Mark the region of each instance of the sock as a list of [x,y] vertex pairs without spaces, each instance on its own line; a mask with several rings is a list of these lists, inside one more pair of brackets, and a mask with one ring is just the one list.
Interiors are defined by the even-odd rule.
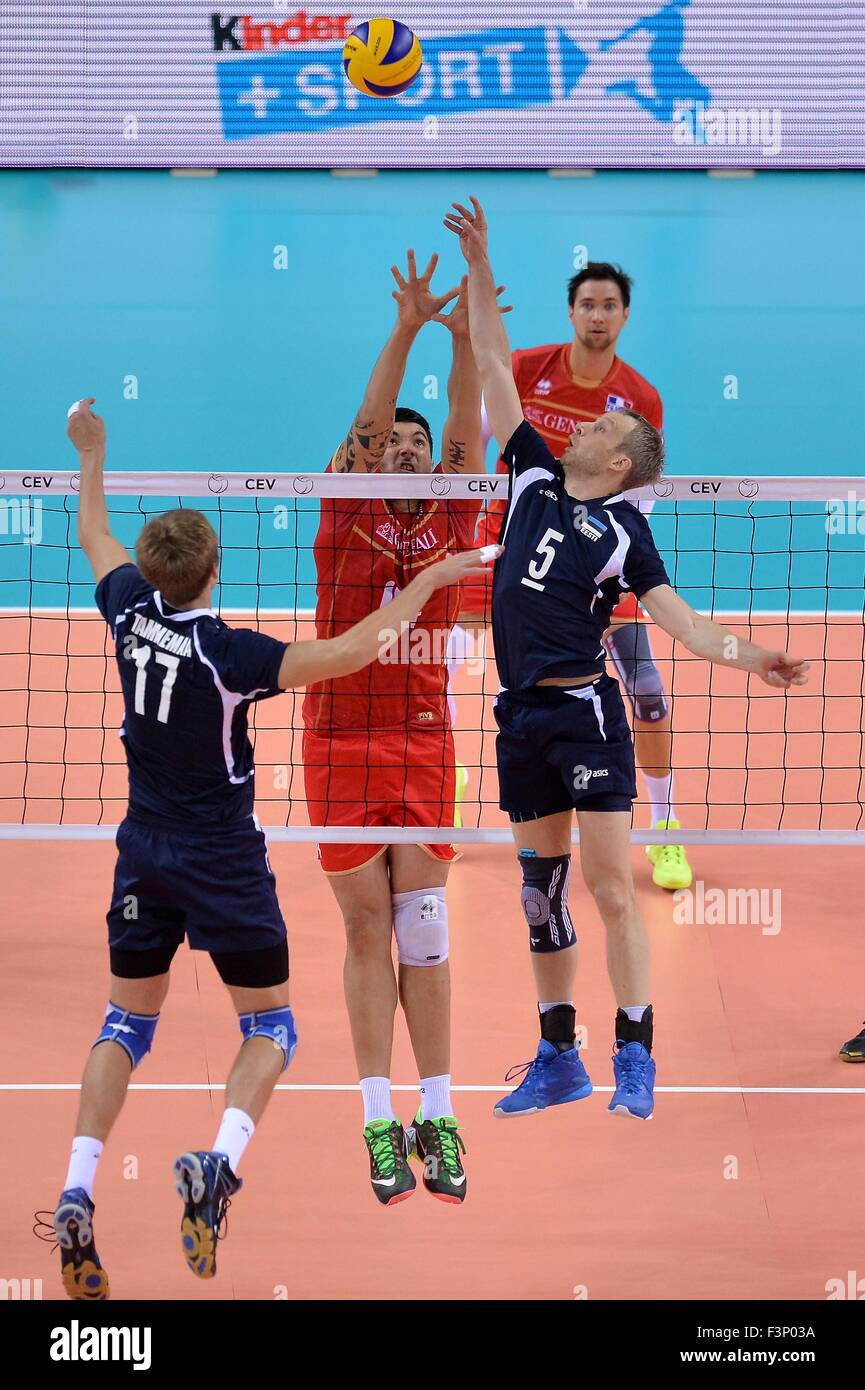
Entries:
[[653,1010],[651,1005],[619,1007],[615,1018],[614,1031],[617,1046],[621,1047],[627,1043],[635,1041],[641,1043],[650,1054],[652,1050],[653,1038]]
[[364,1106],[364,1126],[368,1125],[372,1120],[383,1119],[392,1120],[396,1118],[392,1108],[391,1100],[390,1077],[372,1076],[360,1080]]
[[76,1136],[73,1140],[64,1191],[76,1188],[83,1188],[91,1199],[96,1169],[104,1147],[103,1142],[87,1136]]
[[650,777],[644,774],[645,781],[651,804],[652,821],[653,825],[662,820],[677,819],[675,808],[673,802],[673,775],[672,770],[667,776],[660,778]]
[[570,1050],[575,1046],[575,1007],[572,1001],[547,1004],[539,1004],[541,1031],[541,1037],[555,1046],[559,1053]]
[[254,1122],[245,1112],[237,1108],[229,1107],[224,1111],[219,1130],[213,1145],[213,1152],[224,1153],[227,1157],[232,1172],[236,1175],[239,1162],[255,1130]]
[[451,1074],[443,1074],[437,1076],[422,1078],[420,1082],[421,1106],[421,1115],[422,1121],[440,1118],[453,1115],[450,1090],[451,1080]]

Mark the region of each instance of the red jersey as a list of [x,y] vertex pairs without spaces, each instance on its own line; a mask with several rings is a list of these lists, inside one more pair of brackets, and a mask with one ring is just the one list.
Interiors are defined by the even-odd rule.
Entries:
[[[473,547],[480,501],[424,499],[420,513],[400,513],[382,498],[322,498],[320,523],[314,546],[317,580],[316,632],[319,640],[337,636],[377,609],[382,608],[422,570],[445,555]],[[448,636],[460,610],[458,586],[437,589],[393,651],[355,674],[310,685],[303,703],[305,727],[320,733],[376,728],[441,729],[448,725],[446,652]]]
[[[540,434],[555,457],[561,457],[577,422],[594,420],[611,410],[627,408],[636,410],[657,429],[662,429],[662,403],[658,391],[632,368],[616,357],[606,377],[598,383],[573,376],[569,363],[571,343],[519,349],[512,353],[512,368],[525,417]],[[492,503],[491,510],[504,511],[506,502]],[[505,462],[499,457],[496,471],[507,472]]]

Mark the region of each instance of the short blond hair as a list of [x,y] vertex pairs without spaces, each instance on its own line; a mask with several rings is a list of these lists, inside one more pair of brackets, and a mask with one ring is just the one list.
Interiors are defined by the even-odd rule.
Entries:
[[213,528],[203,513],[195,510],[174,509],[149,521],[140,533],[136,545],[136,559],[142,575],[158,589],[172,607],[182,607],[198,597],[206,586],[218,561],[218,540]]
[[664,444],[662,434],[635,410],[622,409],[620,413],[633,419],[633,428],[622,440],[617,450],[622,452],[631,460],[631,471],[625,486],[630,489],[646,486],[657,482],[662,475],[664,464]]

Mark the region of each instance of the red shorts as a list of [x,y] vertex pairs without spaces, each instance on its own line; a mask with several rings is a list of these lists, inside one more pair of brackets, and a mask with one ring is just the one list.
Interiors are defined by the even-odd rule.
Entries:
[[[310,825],[377,826],[453,826],[456,788],[454,744],[450,730],[425,731],[381,730],[316,733],[306,730],[303,737],[304,779]],[[356,871],[383,853],[387,846],[373,843],[349,844],[319,844],[318,855],[324,872],[335,875]],[[460,856],[451,844],[432,844],[421,846],[434,858],[448,864]]]

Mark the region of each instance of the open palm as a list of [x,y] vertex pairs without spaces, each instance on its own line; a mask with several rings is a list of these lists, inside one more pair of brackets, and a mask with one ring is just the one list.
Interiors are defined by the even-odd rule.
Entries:
[[418,277],[414,251],[410,248],[407,253],[407,279],[403,276],[395,264],[391,270],[399,288],[393,292],[393,298],[397,301],[399,322],[406,327],[416,328],[433,319],[443,307],[459,294],[459,287],[454,287],[445,294],[437,295],[432,292],[430,282],[438,261],[438,256],[433,254],[423,274]]

